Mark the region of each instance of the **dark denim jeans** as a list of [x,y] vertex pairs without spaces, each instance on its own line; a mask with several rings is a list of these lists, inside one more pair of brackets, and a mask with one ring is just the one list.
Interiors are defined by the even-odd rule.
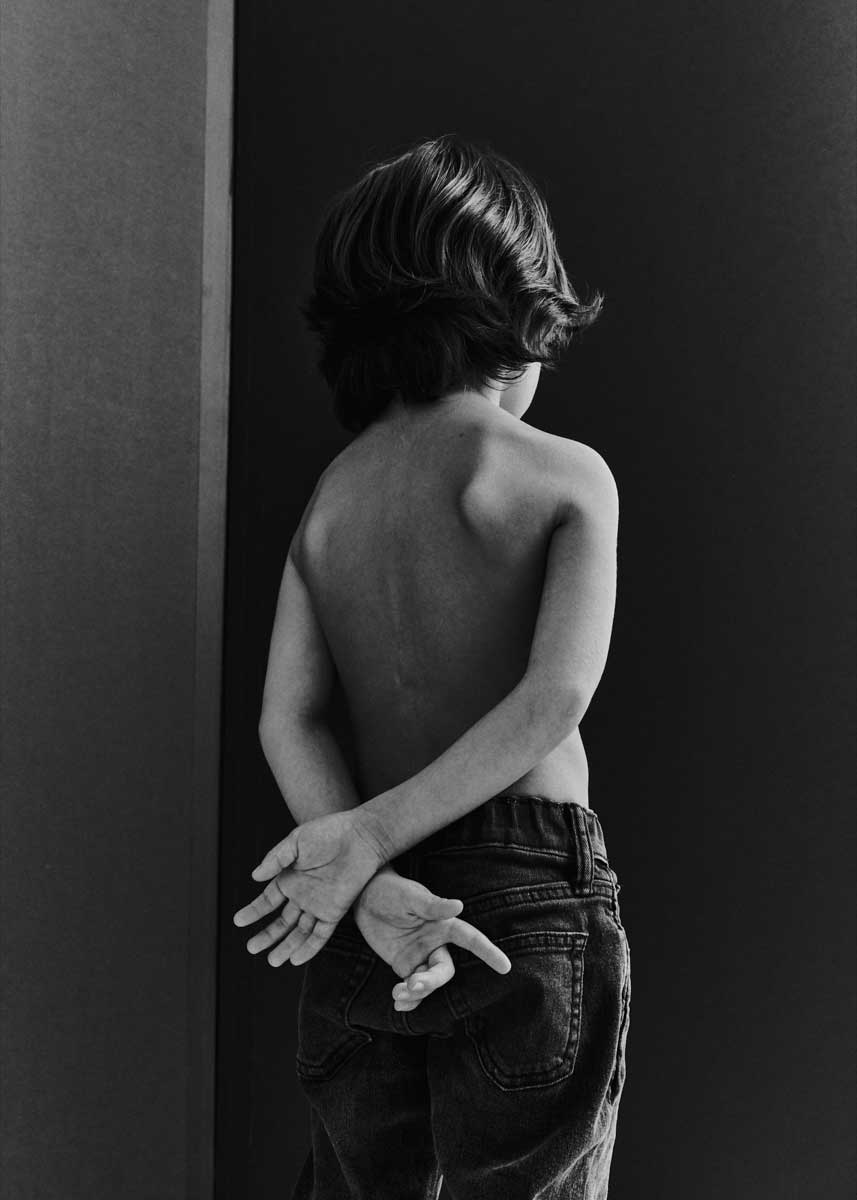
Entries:
[[631,993],[629,944],[620,919],[617,874],[609,867],[602,825],[594,810],[531,796],[504,794],[491,799],[393,861],[398,870],[442,896],[464,900],[462,916],[499,945],[512,961],[512,972],[502,977],[466,951],[451,947],[457,974],[412,1012],[395,1012],[391,992],[399,977],[364,942],[349,912],[323,950],[305,966],[300,1000],[297,1074],[310,1105],[312,1146],[293,1193],[293,1200],[436,1200],[443,1178],[454,1200],[598,1200],[606,1197],[622,1087]]

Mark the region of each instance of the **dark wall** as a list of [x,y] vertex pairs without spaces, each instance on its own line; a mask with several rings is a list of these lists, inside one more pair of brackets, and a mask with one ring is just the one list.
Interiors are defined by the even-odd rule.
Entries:
[[0,454],[0,672],[0,889],[2,957],[0,988],[0,1194],[4,1200],[202,1200],[212,1190],[219,694],[225,503],[231,47],[231,1],[125,4],[12,0],[3,4],[0,70],[0,230],[3,361]]
[[311,5],[247,4],[238,30],[237,257],[228,585],[219,1153],[221,1196],[280,1197],[292,1185],[307,1146],[306,1110],[292,1070],[300,970],[251,959],[228,915],[252,896],[248,870],[292,824],[255,739],[267,647],[286,546],[319,472],[348,438],[336,425],[295,305],[307,286],[320,206],[379,157],[446,130],[486,140],[524,164],[545,189],[573,282],[606,293],[603,317],[570,350],[560,373],[543,379],[527,421],[596,446],[613,468],[621,494],[618,607],[609,664],[582,728],[591,764],[591,806],[601,815],[622,894],[634,965],[634,1003],[611,1197],[664,1200],[849,1196],[854,986],[852,875],[854,846],[853,755],[853,390],[855,381],[853,13],[847,3],[589,4],[440,3],[398,6],[318,0]]

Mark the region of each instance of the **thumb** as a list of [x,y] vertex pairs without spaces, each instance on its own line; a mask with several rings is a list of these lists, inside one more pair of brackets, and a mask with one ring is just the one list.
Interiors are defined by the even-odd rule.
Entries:
[[297,840],[295,830],[270,850],[251,873],[251,877],[258,881],[273,879],[279,872],[292,864],[297,859]]
[[439,920],[451,918],[458,916],[464,908],[463,902],[458,899],[442,898],[428,891],[425,896],[421,898],[419,904],[415,905],[419,915],[428,920]]

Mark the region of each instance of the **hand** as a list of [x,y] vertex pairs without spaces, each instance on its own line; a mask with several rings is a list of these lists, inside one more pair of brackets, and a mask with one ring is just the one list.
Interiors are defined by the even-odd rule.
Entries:
[[464,907],[460,900],[438,897],[417,881],[403,877],[389,866],[378,872],[364,888],[354,907],[355,921],[369,946],[405,980],[393,989],[395,1009],[408,1012],[453,977],[455,969],[447,944],[455,944],[473,953],[498,973],[505,974],[512,968],[508,957],[478,929],[457,917]]
[[346,810],[304,822],[270,850],[252,873],[253,879],[272,881],[256,899],[233,915],[236,926],[244,926],[269,915],[286,901],[279,917],[247,943],[248,950],[255,954],[279,941],[267,960],[274,967],[290,960],[294,966],[309,961],[327,941],[338,923],[383,862],[382,852],[354,818],[354,810]]

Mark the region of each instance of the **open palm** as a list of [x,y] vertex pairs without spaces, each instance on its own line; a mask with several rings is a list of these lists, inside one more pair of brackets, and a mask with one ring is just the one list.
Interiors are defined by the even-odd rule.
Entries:
[[464,907],[460,900],[440,898],[417,881],[403,877],[394,871],[380,871],[364,888],[354,906],[355,921],[367,943],[406,982],[395,986],[393,995],[399,1009],[412,1009],[432,992],[450,980],[456,971],[447,945],[454,944],[473,953],[498,973],[505,974],[512,968],[508,957],[478,929],[457,917]]
[[383,863],[377,848],[361,834],[356,826],[354,810],[323,815],[296,826],[289,835],[272,847],[251,874],[255,881],[269,881],[263,892],[233,915],[233,921],[239,928],[268,917],[281,908],[281,913],[271,924],[251,938],[246,947],[255,954],[277,943],[267,958],[272,967],[289,961],[298,966],[314,957],[330,937],[339,921]]

